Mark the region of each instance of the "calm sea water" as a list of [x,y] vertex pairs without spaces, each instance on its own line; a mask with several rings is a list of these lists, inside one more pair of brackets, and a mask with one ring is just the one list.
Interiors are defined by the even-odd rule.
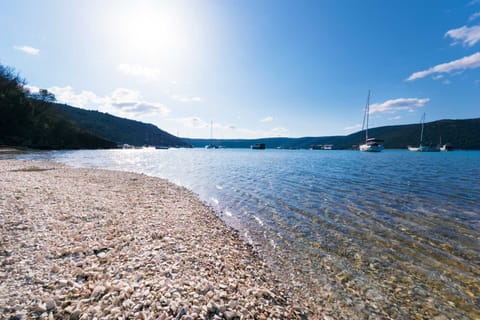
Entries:
[[173,149],[165,150],[141,149],[127,150],[49,152],[20,156],[29,159],[48,159],[75,166],[132,171],[165,178],[190,189],[215,208],[224,220],[239,231],[245,240],[253,244],[291,288],[334,317],[353,318],[431,319],[480,319],[480,152],[414,153],[406,151],[386,151],[378,154],[344,151],[235,150]]

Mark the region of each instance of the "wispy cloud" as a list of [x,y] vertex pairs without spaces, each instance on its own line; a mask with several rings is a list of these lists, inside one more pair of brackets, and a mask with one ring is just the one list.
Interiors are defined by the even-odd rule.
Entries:
[[434,74],[445,73],[449,73],[455,71],[462,71],[468,69],[474,69],[480,67],[480,52],[464,57],[463,58],[446,63],[440,64],[429,69],[422,71],[416,72],[409,76],[406,80],[411,81],[425,77]]
[[362,128],[362,125],[360,124],[355,124],[355,125],[344,127],[344,130],[347,131],[358,130]]
[[57,101],[77,107],[111,113],[112,114],[123,117],[138,117],[149,114],[155,114],[163,116],[167,115],[170,111],[167,107],[160,103],[146,101],[142,99],[140,93],[137,91],[123,88],[119,88],[115,90],[109,95],[102,97],[98,96],[94,92],[86,90],[76,93],[71,86],[64,87],[52,87],[47,90],[55,94]]
[[14,48],[15,50],[23,52],[27,54],[34,55],[38,55],[40,51],[39,49],[29,46],[14,46]]
[[287,134],[288,133],[288,129],[283,127],[275,127],[270,130],[270,132],[272,132],[274,136],[283,136]]
[[180,118],[168,119],[170,120],[179,123],[185,127],[190,128],[197,129],[206,128],[210,126],[211,125],[207,122],[198,117],[194,116],[190,117],[188,117]]
[[176,101],[184,103],[198,102],[202,102],[203,100],[201,97],[197,96],[192,96],[176,95],[172,95],[171,98]]
[[391,99],[379,104],[372,104],[370,107],[370,114],[377,113],[393,113],[402,110],[408,110],[410,111],[416,108],[425,106],[429,101],[429,98],[421,98],[423,99],[415,98],[400,98],[396,99]]
[[274,120],[273,117],[269,116],[267,117],[266,117],[260,120],[260,122],[266,123],[271,122]]
[[396,120],[400,120],[402,117],[398,115],[397,116],[389,118],[389,120],[395,121]]
[[110,97],[107,97],[108,103],[113,107],[119,109],[124,113],[131,114],[136,116],[140,116],[146,114],[153,114],[166,115],[171,111],[162,104],[154,102],[149,102],[142,100],[139,92],[137,91],[123,88],[119,88],[114,91]]
[[464,26],[460,28],[450,30],[445,33],[445,37],[449,37],[454,40],[454,44],[463,43],[463,45],[471,47],[480,41],[480,25],[471,27]]
[[[285,136],[290,131],[286,128],[282,127],[277,127],[266,130],[261,130],[239,127],[231,123],[227,124],[216,122],[213,123],[214,137],[231,138],[259,138]],[[190,116],[192,117],[174,118],[166,119],[175,122],[190,131],[193,136],[206,138],[208,136],[211,123],[204,120],[197,116]]]
[[145,66],[128,64],[121,64],[117,66],[117,70],[127,75],[142,78],[146,80],[154,80],[158,79],[160,72],[158,69],[146,67]]
[[479,12],[472,14],[469,18],[469,20],[470,22],[474,20],[479,17],[480,17],[480,12]]

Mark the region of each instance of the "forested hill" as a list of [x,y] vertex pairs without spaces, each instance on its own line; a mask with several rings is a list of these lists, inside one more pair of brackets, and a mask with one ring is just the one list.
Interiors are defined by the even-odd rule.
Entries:
[[123,144],[127,144],[135,146],[151,145],[173,147],[171,146],[185,147],[190,146],[186,142],[158,128],[154,125],[117,117],[108,114],[86,110],[55,103],[55,96],[46,90],[42,90],[38,93],[30,93],[25,88],[25,81],[11,68],[0,65],[0,146],[4,145],[31,148],[46,149],[80,149],[113,148]]
[[[365,139],[365,132],[360,131],[353,134],[345,136],[315,137],[291,138],[270,138],[246,140],[235,139],[219,140],[195,139],[184,139],[189,143],[196,147],[202,147],[208,144],[213,144],[220,145],[231,148],[248,148],[251,144],[265,143],[268,148],[301,149],[307,149],[315,145],[333,144],[337,149],[349,149],[354,148]],[[441,140],[443,144],[448,143],[455,149],[463,149],[467,150],[480,149],[480,117],[475,119],[455,120],[442,120],[426,123],[424,129],[424,144],[434,146],[436,146]],[[384,144],[386,148],[395,149],[404,149],[409,145],[418,145],[420,137],[420,124],[411,124],[407,125],[388,126],[369,129],[369,136],[379,138],[385,140]]]
[[71,120],[83,129],[119,144],[127,144],[137,146],[150,145],[157,146],[180,147],[187,147],[191,146],[181,139],[164,131],[153,125],[141,122],[118,117],[104,113],[72,107],[67,105],[55,104],[55,108],[60,115]]
[[115,143],[95,135],[82,129],[69,120],[57,114],[52,103],[54,96],[44,89],[37,94],[31,94],[24,89],[24,81],[10,68],[0,65],[0,146],[4,145],[31,148],[46,149],[75,149],[86,148],[90,149],[115,147]]
[[[475,150],[480,149],[480,117],[473,119],[451,120],[441,120],[425,123],[424,128],[424,145],[435,146],[439,144],[441,139],[442,144],[449,143],[454,149]],[[421,126],[420,124],[411,124],[407,125],[388,126],[369,129],[369,137],[377,137],[385,140],[384,145],[387,148],[402,149],[407,147],[407,145],[419,145]],[[345,148],[352,144],[357,144],[364,136],[364,132],[358,132],[348,136],[339,144]]]

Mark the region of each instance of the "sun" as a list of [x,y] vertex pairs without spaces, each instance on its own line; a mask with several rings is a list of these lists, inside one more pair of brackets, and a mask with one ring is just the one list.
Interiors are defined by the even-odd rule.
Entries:
[[189,21],[186,17],[182,15],[182,11],[174,7],[162,7],[151,5],[149,6],[137,6],[126,8],[116,13],[114,21],[114,37],[117,41],[117,45],[122,51],[137,55],[139,57],[154,57],[158,59],[174,59],[185,55],[190,51],[191,35]]

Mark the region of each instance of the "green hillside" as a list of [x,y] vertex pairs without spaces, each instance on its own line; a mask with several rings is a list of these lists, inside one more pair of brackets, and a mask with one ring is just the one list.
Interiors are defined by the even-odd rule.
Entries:
[[72,107],[67,105],[55,104],[54,106],[58,114],[74,122],[81,128],[109,140],[113,141],[117,144],[127,144],[137,146],[149,145],[175,147],[187,147],[191,146],[181,139],[166,132],[153,125],[123,118],[104,113]]
[[39,94],[31,95],[24,88],[24,81],[10,68],[0,65],[0,145],[4,145],[42,149],[76,149],[85,148],[89,149],[104,148],[110,148],[116,146],[113,142],[97,136],[78,127],[73,122],[58,115],[52,103],[53,96],[43,89]]
[[[299,149],[307,149],[315,145],[333,144],[337,149],[349,149],[354,148],[365,139],[365,133],[360,131],[353,134],[346,136],[314,137],[292,138],[272,138],[245,140],[232,139],[222,140],[192,139],[184,139],[189,143],[196,147],[201,147],[211,143],[231,148],[247,148],[256,143],[265,143],[268,148]],[[442,140],[442,143],[449,143],[456,149],[462,149],[467,150],[480,149],[480,118],[475,119],[455,120],[442,120],[425,123],[424,134],[424,144],[435,146]],[[408,125],[388,126],[369,129],[369,136],[384,139],[385,148],[396,149],[404,149],[409,145],[418,145],[420,136],[420,124],[412,124]]]
[[184,141],[158,128],[154,125],[117,117],[96,111],[91,111],[55,103],[54,95],[45,90],[32,94],[25,89],[25,81],[11,68],[0,65],[0,146],[5,145],[41,149],[81,149],[114,148],[118,145],[128,144],[135,146],[141,146],[145,145],[186,147],[191,146]]
[[[425,123],[424,132],[424,144],[434,146],[438,145],[441,139],[442,143],[449,143],[455,148],[469,150],[476,149],[480,149],[480,118],[475,119],[453,120],[442,120]],[[369,129],[369,136],[380,138],[385,140],[384,144],[385,148],[403,149],[410,145],[419,145],[421,124],[411,124],[409,125],[389,126]],[[345,137],[342,140],[338,141],[338,145],[345,148],[358,144],[364,137],[364,132],[359,132]]]

